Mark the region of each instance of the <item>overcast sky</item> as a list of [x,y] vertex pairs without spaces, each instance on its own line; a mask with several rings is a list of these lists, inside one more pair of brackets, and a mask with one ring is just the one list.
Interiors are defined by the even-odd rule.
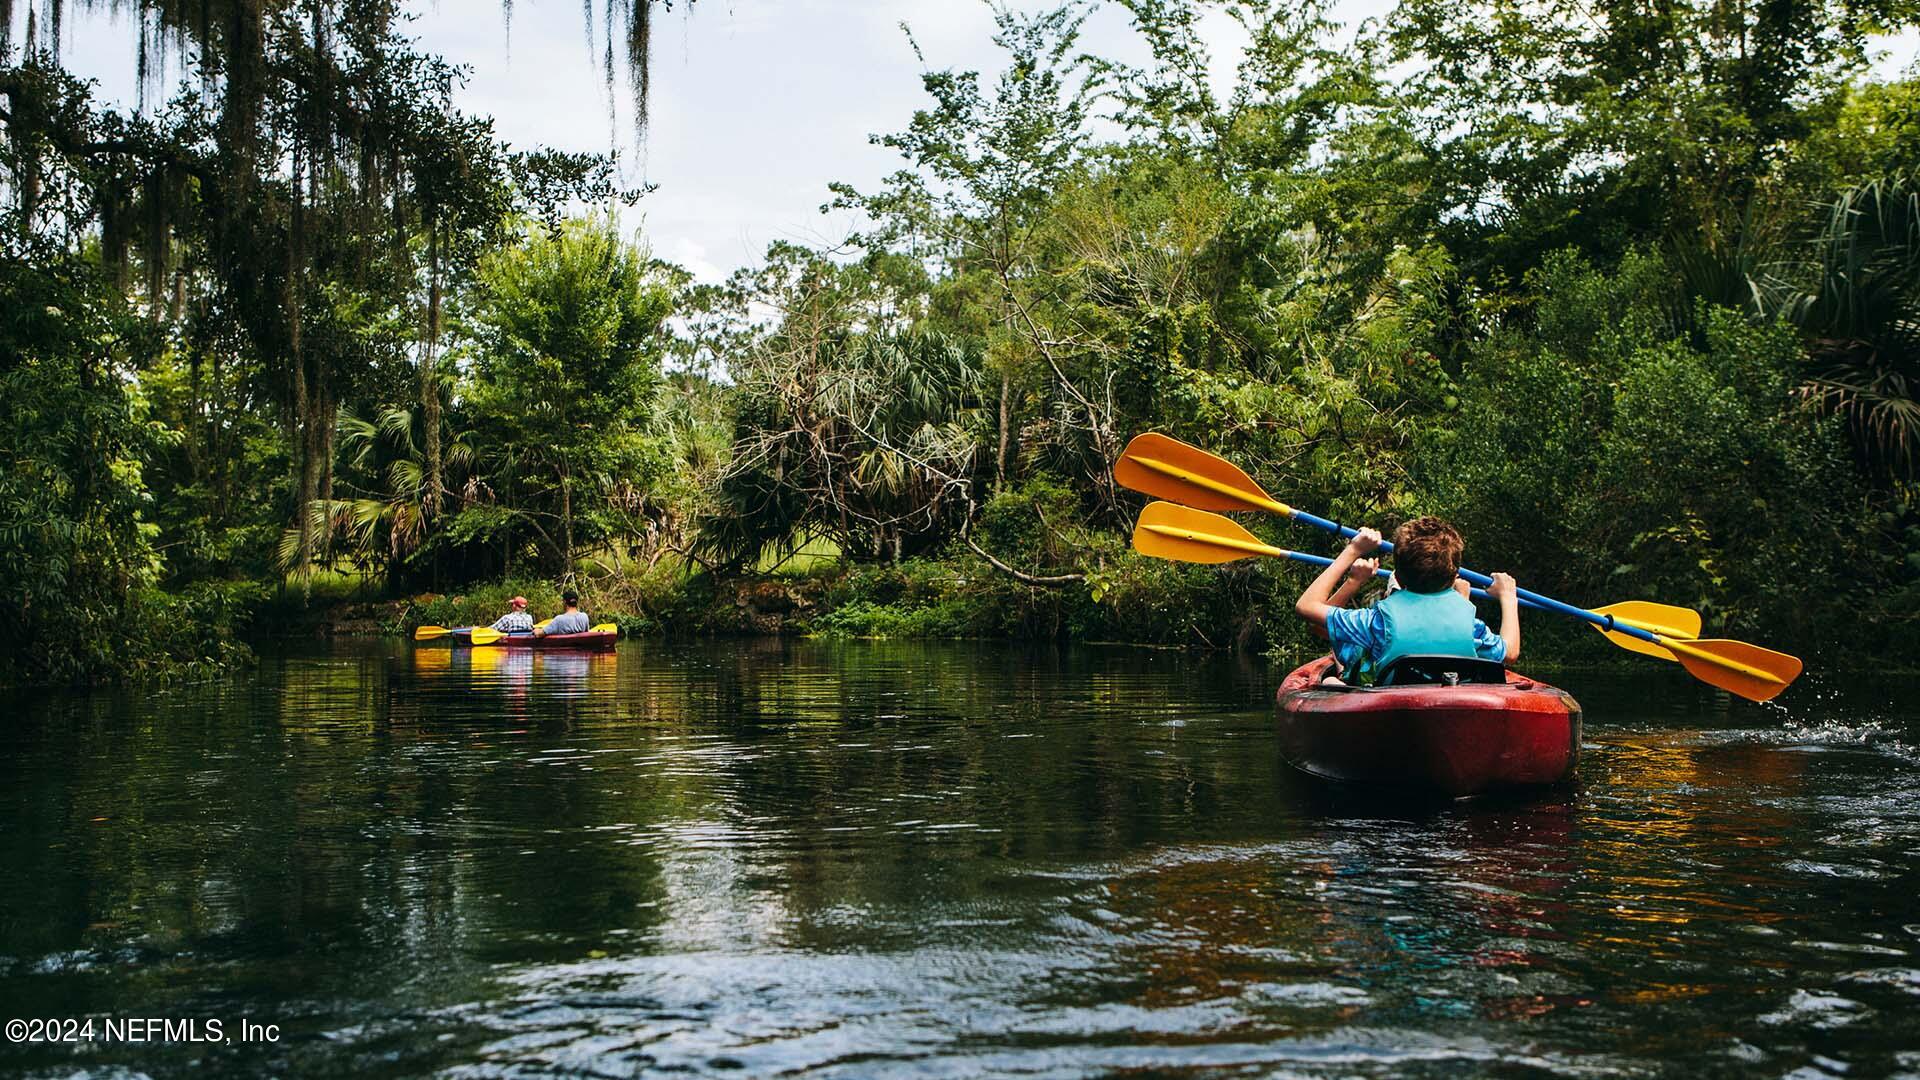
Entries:
[[[656,253],[713,281],[757,259],[772,240],[837,241],[854,225],[847,213],[821,215],[829,181],[848,181],[865,190],[901,164],[894,152],[868,144],[869,133],[899,131],[925,101],[919,75],[927,68],[998,70],[990,10],[976,0],[698,0],[655,15],[651,132],[644,148],[636,148],[622,87],[611,119],[603,79],[588,50],[579,0],[516,0],[511,35],[504,33],[499,0],[416,2],[414,32],[425,49],[473,70],[457,101],[465,111],[494,116],[499,135],[514,146],[621,152],[627,182],[659,185],[633,211]],[[70,4],[66,61],[78,73],[98,80],[102,97],[130,105],[134,96],[134,35],[129,24],[105,13],[76,14]],[[1121,11],[1108,8],[1089,21],[1082,44],[1089,51],[1130,60],[1143,58]],[[1232,22],[1216,14],[1205,24],[1221,86],[1229,85],[1239,38]],[[1387,10],[1391,0],[1342,0],[1340,18],[1350,26]],[[1882,70],[1902,68],[1915,54],[1911,36],[1892,43]],[[927,57],[923,66],[899,27],[908,23]]]

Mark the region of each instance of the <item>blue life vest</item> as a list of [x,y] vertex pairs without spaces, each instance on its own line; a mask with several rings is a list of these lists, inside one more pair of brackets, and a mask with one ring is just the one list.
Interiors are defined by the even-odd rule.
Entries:
[[1419,593],[1403,588],[1394,591],[1376,603],[1375,610],[1384,622],[1383,635],[1387,643],[1385,655],[1373,659],[1376,670],[1384,671],[1398,658],[1408,655],[1434,655],[1472,658],[1476,656],[1474,629],[1477,616],[1473,603],[1449,588],[1437,593]]

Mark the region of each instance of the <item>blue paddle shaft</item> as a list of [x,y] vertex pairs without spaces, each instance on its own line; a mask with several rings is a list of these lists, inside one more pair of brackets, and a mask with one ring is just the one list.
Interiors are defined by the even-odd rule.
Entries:
[[[1655,644],[1662,644],[1658,636],[1642,629],[1616,622],[1612,618],[1521,588],[1517,592],[1518,598],[1529,606],[1575,617],[1609,630],[1618,632]],[[1359,531],[1296,509],[1291,512],[1294,519],[1346,538],[1352,538]],[[1489,576],[1461,567],[1459,576],[1482,588],[1474,590],[1476,596],[1485,596],[1483,588],[1493,582]],[[1393,554],[1394,544],[1383,539],[1378,550],[1383,554]]]
[[[1333,563],[1334,559],[1289,550],[1287,557],[1293,560],[1323,568]],[[1484,588],[1476,587],[1471,590],[1471,594],[1477,599],[1487,600],[1491,598]],[[1374,576],[1381,578],[1391,578],[1391,571],[1383,569],[1375,569]],[[1549,610],[1522,597],[1522,602],[1528,606],[1540,610]]]

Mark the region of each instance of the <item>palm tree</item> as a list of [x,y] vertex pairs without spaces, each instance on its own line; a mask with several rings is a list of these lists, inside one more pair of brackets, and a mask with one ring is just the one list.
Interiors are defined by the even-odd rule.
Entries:
[[1860,185],[1837,199],[1816,242],[1807,285],[1788,294],[1780,309],[1808,334],[1809,370],[1800,392],[1807,399],[1843,417],[1869,467],[1888,478],[1909,482],[1920,476],[1920,288],[1920,189],[1908,178],[1888,178]]
[[724,510],[703,526],[702,547],[723,565],[747,565],[767,548],[784,555],[813,535],[824,535],[854,558],[899,557],[937,544],[963,529],[992,423],[987,407],[991,394],[978,348],[939,333],[835,333],[818,336],[779,334],[743,361],[736,382],[735,442],[716,495]]
[[[426,457],[415,435],[416,422],[412,409],[388,408],[369,420],[342,409],[337,420],[337,438],[345,474],[336,479],[336,487],[355,493],[346,498],[314,499],[307,506],[309,533],[322,538],[319,557],[329,562],[343,551],[361,571],[383,564],[391,579],[428,540],[428,471]],[[469,432],[443,432],[445,475],[461,507],[478,503],[492,494],[476,468],[477,458]],[[282,567],[291,570],[301,563],[301,531],[297,525],[284,530],[277,553]],[[384,484],[384,490],[356,484]]]

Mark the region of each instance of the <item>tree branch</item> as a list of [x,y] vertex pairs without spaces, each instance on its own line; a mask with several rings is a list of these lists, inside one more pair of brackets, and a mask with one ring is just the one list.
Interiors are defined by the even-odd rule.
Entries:
[[1085,575],[1080,573],[1045,576],[1029,574],[1014,568],[995,557],[979,546],[970,536],[970,526],[962,529],[960,536],[963,542],[971,551],[998,570],[1025,584],[1039,586],[1056,587],[1085,580]]

